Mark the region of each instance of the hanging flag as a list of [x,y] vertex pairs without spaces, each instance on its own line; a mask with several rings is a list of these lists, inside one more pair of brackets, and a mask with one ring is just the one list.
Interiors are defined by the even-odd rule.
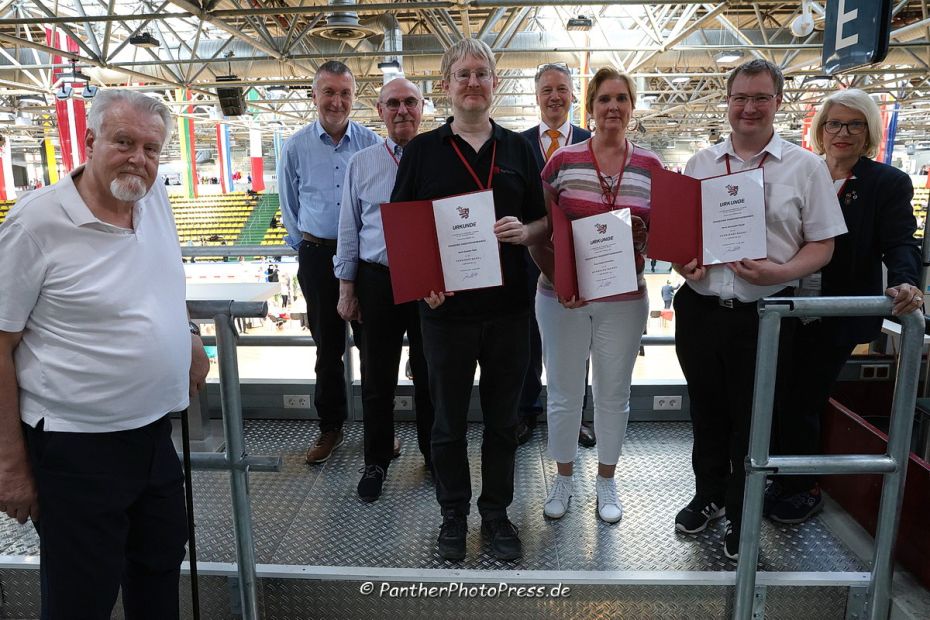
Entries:
[[263,175],[262,137],[260,129],[252,127],[249,132],[251,171],[251,179],[252,177],[251,189],[256,192],[260,192],[265,190]]
[[221,186],[222,193],[227,193],[233,191],[232,174],[232,170],[230,156],[230,142],[228,125],[224,123],[219,122],[223,115],[218,105],[211,109],[210,116],[216,123],[217,172],[217,176]]
[[[82,164],[86,161],[84,139],[86,131],[86,112],[83,98],[74,98],[70,93],[65,99],[56,98],[55,105],[63,167],[67,173]],[[56,49],[65,49],[70,52],[78,52],[79,48],[75,41],[68,36],[59,32],[58,28],[52,28],[46,27],[46,44]],[[60,79],[61,74],[65,72],[63,68],[57,67],[52,70],[51,76],[52,86]],[[56,65],[64,63],[64,57],[57,55],[52,55],[52,63]],[[73,89],[74,82],[61,82],[60,87],[66,89]]]
[[16,193],[13,176],[12,165],[12,158],[10,140],[8,136],[0,135],[0,200],[11,200],[16,198]]
[[885,125],[884,138],[884,152],[882,162],[886,164],[890,165],[891,163],[896,135],[898,116],[898,112],[900,108],[900,103],[896,101],[893,106],[889,114],[887,125]]
[[[181,108],[185,113],[179,114],[177,118],[179,140],[183,170],[181,178],[185,193],[188,198],[196,198],[198,194],[195,158],[193,122],[189,115],[193,112],[191,106],[185,106]],[[175,89],[176,101],[181,102],[189,99],[189,91],[182,89]]]

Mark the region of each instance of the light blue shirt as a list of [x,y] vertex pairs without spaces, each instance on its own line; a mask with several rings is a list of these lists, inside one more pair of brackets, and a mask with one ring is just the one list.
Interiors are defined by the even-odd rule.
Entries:
[[345,134],[338,144],[334,144],[318,120],[313,123],[299,130],[285,142],[279,159],[277,171],[282,221],[288,233],[283,242],[296,249],[302,241],[302,233],[306,232],[323,239],[336,239],[345,173],[350,157],[359,151],[382,140],[374,132],[350,120]]
[[334,273],[338,279],[352,281],[356,279],[358,260],[388,265],[388,261],[379,204],[390,201],[402,148],[388,138],[355,154],[349,161],[342,198],[337,249],[334,259]]

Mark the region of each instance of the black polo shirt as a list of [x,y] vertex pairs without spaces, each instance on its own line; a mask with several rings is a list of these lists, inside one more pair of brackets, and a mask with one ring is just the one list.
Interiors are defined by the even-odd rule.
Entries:
[[[496,218],[515,215],[524,225],[546,216],[543,192],[537,165],[530,146],[519,134],[500,127],[492,121],[492,136],[477,153],[466,141],[451,132],[451,116],[444,126],[417,136],[405,147],[397,175],[391,201],[431,200],[481,190],[449,142],[455,140],[460,150],[482,182],[486,182],[491,167],[492,145],[496,142],[495,172],[492,181]],[[450,318],[482,318],[527,312],[532,301],[527,280],[523,246],[501,242],[500,250],[503,279],[503,286],[458,292],[434,311],[422,303],[424,316]]]

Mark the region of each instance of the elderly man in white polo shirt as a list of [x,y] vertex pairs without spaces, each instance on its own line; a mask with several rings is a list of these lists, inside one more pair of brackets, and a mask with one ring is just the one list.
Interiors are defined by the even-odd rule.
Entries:
[[172,443],[169,413],[186,409],[190,395],[203,384],[209,367],[200,339],[189,325],[185,304],[185,282],[176,229],[163,183],[156,183],[160,152],[170,133],[172,116],[164,104],[137,92],[110,90],[99,93],[89,115],[85,142],[88,161],[54,185],[32,193],[16,205],[0,228],[0,417],[0,510],[23,523],[31,517],[40,537],[43,618],[109,618],[121,587],[125,618],[178,618],[178,582],[187,534],[181,467]]

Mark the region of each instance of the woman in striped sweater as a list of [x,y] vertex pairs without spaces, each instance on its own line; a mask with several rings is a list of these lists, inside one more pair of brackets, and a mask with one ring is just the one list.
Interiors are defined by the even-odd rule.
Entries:
[[554,261],[551,240],[531,250],[541,270],[536,306],[547,376],[548,447],[550,455],[557,463],[558,474],[545,502],[544,515],[558,519],[566,513],[573,490],[573,471],[584,390],[586,360],[591,356],[595,431],[598,438],[597,515],[605,522],[614,523],[622,519],[622,505],[618,496],[614,477],[629,416],[629,401],[632,372],[649,311],[643,272],[644,262],[642,254],[646,241],[652,169],[662,163],[654,153],[630,142],[626,135],[635,101],[635,87],[631,78],[609,67],[598,70],[589,86],[586,107],[596,124],[596,132],[590,140],[558,149],[541,172],[549,213],[558,208],[571,220],[623,208],[631,209],[636,267],[639,280],[638,290],[590,302],[582,299],[560,299],[553,288]]

